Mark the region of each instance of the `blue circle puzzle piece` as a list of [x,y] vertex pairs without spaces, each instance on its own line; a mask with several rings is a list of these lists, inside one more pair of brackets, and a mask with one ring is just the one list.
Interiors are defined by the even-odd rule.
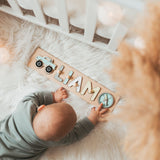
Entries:
[[113,96],[109,93],[104,93],[100,95],[99,98],[99,104],[102,103],[103,103],[103,108],[109,108],[113,105],[114,101],[114,100]]

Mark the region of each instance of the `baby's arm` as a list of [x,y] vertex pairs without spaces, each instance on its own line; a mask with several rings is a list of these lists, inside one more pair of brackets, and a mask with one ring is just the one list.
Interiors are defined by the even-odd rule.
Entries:
[[48,105],[54,103],[54,98],[52,92],[36,92],[34,93],[33,93],[24,97],[22,101],[22,103],[31,102],[31,103],[36,105],[37,106],[43,105],[41,104]]
[[94,128],[94,126],[91,122],[86,116],[85,118],[81,120],[77,123],[76,124],[73,130],[65,136],[66,137],[61,140],[60,139],[60,143],[64,144],[66,145],[71,144],[81,139],[87,135],[88,135],[90,131]]
[[30,101],[34,104],[38,106],[43,105],[49,105],[49,104],[61,102],[62,100],[68,97],[67,91],[62,87],[57,90],[58,91],[52,92],[36,92],[31,94],[24,97],[22,101],[24,103]]
[[81,120],[77,123],[76,124],[74,128],[66,137],[59,141],[64,144],[70,144],[77,141],[81,139],[87,135],[89,134],[89,133],[100,120],[101,118],[101,122],[104,115],[108,110],[109,109],[103,109],[102,106],[104,104],[100,104],[100,105],[97,109],[97,110],[94,108],[93,107],[88,117],[85,117],[85,118]]
[[106,120],[106,113],[108,116],[107,110],[108,112],[108,108],[104,108],[101,106],[103,106],[102,102],[97,109],[94,107],[92,108],[89,116],[88,117],[89,120],[95,125],[99,122],[107,121]]
[[68,94],[65,88],[62,87],[60,88],[54,92],[52,92],[53,98],[56,103],[62,102],[64,98],[65,100],[68,96]]

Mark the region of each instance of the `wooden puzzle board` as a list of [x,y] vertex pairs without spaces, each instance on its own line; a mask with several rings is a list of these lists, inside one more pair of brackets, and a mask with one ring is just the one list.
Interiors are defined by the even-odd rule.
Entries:
[[[114,97],[114,101],[113,105],[109,108],[109,111],[113,111],[113,110],[119,99],[119,97],[118,95],[102,85],[83,74],[77,70],[73,68],[67,64],[63,62],[57,58],[43,50],[39,48],[37,48],[31,57],[31,58],[28,64],[28,67],[33,68],[31,69],[35,70],[42,75],[47,77],[49,79],[69,90],[77,95],[82,98],[82,99],[95,106],[98,106],[99,104],[99,96],[103,93],[109,93]],[[48,57],[53,60],[53,64],[57,65],[56,66],[56,68],[52,73],[48,74],[45,70],[45,67],[37,67],[36,64],[36,58],[37,56],[46,57]],[[91,96],[93,99],[93,94],[95,93],[89,93],[87,89],[85,93],[85,94],[82,95],[81,93],[84,89],[87,83],[89,83],[90,81],[93,89],[97,87],[101,89],[100,90],[97,94],[94,100],[91,100]],[[77,77],[82,77],[81,85],[74,86],[74,85],[70,87],[68,85],[72,83]],[[59,76],[63,81],[61,82],[54,78],[57,73],[59,69],[63,64],[64,68],[62,72],[59,72]],[[69,83],[65,84],[63,83],[70,71],[73,71],[73,74],[71,78],[68,82]],[[78,93],[77,90],[78,86],[80,89],[80,91]]]

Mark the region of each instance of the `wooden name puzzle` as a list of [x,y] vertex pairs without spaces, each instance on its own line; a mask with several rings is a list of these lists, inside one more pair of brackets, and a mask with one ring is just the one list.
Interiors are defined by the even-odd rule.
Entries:
[[45,76],[59,84],[65,88],[71,91],[81,97],[82,99],[95,106],[97,106],[101,103],[103,103],[103,107],[105,108],[109,108],[109,111],[113,111],[113,110],[119,99],[119,96],[102,85],[86,76],[80,72],[65,63],[61,61],[57,58],[43,50],[39,48],[38,47],[32,56],[28,64],[29,67],[35,70],[40,73],[40,74]]

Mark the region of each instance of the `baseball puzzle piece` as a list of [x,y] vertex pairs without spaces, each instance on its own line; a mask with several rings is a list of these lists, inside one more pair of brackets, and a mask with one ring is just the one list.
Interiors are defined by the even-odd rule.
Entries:
[[105,108],[109,108],[109,111],[113,111],[113,110],[119,99],[119,96],[94,80],[91,79],[85,75],[68,65],[52,55],[43,50],[39,48],[37,48],[31,58],[28,64],[28,66],[42,75],[43,75],[59,84],[65,88],[71,91],[76,94],[89,103],[95,106],[97,106],[101,103],[103,103],[103,107]]

